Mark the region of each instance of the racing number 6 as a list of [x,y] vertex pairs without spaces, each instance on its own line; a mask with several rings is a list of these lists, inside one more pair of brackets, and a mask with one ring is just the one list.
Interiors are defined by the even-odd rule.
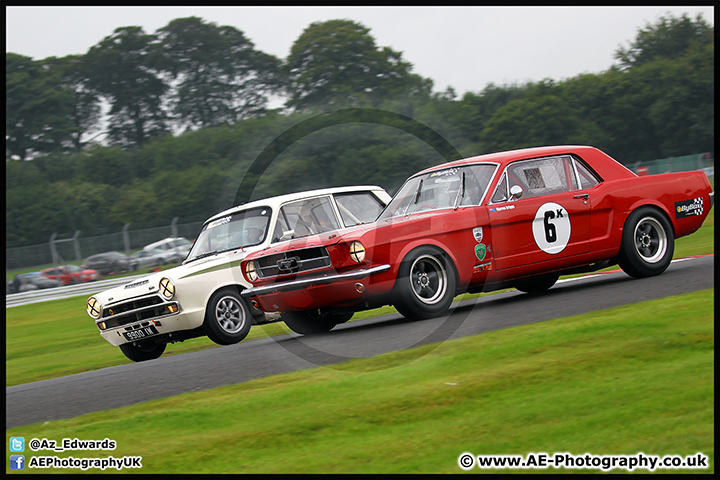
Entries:
[[569,241],[571,232],[571,226],[569,216],[567,210],[559,204],[553,202],[549,202],[539,206],[532,224],[533,235],[536,243],[541,250],[549,254],[557,254],[564,250]]
[[544,222],[546,242],[549,243],[553,243],[557,241],[557,233],[556,228],[554,224],[549,221],[555,218],[555,213],[551,210],[547,210],[544,215]]

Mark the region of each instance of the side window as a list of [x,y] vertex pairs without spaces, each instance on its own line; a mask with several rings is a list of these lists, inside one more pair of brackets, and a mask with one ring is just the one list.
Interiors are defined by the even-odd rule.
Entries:
[[[334,230],[340,228],[331,205],[329,197],[322,197],[302,200],[286,204],[280,210],[278,224],[274,232],[273,239],[277,238],[279,240],[286,231],[293,231],[293,235],[283,239],[298,238]],[[282,219],[284,223],[279,220]]]
[[573,159],[574,164],[580,179],[580,188],[585,189],[590,188],[598,184],[600,180],[583,162]]
[[281,210],[278,217],[274,231],[272,239],[272,243],[278,242],[283,237],[284,233],[290,230],[288,223],[283,210]]
[[375,221],[384,208],[381,202],[371,192],[357,192],[359,193],[339,194],[335,196],[336,201],[344,226],[348,227],[359,224],[368,223]]
[[510,185],[518,184],[523,190],[523,198],[528,198],[570,191],[572,183],[572,172],[569,157],[553,157],[519,162],[508,166],[508,176]]
[[508,200],[508,195],[507,178],[504,172],[498,184],[495,192],[491,200],[492,203],[496,203],[503,202]]
[[312,220],[311,222],[310,233],[321,233],[327,231],[338,229],[337,219],[330,203],[326,198],[320,204],[315,205],[310,209]]
[[479,205],[483,195],[487,189],[492,178],[495,172],[495,167],[490,165],[474,165],[463,168],[464,176],[464,188],[463,197],[460,203],[463,206],[472,206]]

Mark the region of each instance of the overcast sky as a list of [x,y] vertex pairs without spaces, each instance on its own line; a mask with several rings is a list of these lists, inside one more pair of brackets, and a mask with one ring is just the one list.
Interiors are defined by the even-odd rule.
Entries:
[[660,7],[282,7],[31,7],[6,7],[6,51],[38,59],[84,53],[119,27],[142,26],[146,33],[153,33],[174,19],[195,16],[218,25],[229,25],[241,30],[260,50],[283,59],[287,57],[294,42],[312,22],[334,19],[350,19],[368,27],[378,47],[389,47],[402,53],[405,60],[413,64],[413,72],[434,80],[434,91],[442,91],[451,85],[460,96],[467,91],[480,92],[490,83],[500,85],[547,79],[562,80],[584,73],[601,73],[615,63],[614,52],[634,39],[639,31],[669,12],[678,17],[687,12],[693,20],[699,12],[709,24],[714,25],[714,8],[710,6]]

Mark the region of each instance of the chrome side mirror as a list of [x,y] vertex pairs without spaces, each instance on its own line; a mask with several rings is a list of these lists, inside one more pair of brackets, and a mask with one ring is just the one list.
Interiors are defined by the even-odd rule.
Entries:
[[523,192],[522,188],[518,185],[513,185],[510,190],[511,200],[516,200],[520,198],[523,194]]

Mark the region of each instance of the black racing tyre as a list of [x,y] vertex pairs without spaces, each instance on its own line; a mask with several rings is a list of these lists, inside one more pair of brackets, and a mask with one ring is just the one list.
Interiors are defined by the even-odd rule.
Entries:
[[295,332],[303,335],[321,333],[330,331],[337,325],[348,321],[352,317],[353,313],[343,313],[319,312],[316,310],[310,310],[306,311],[290,311],[282,312],[281,317],[288,327]]
[[347,312],[343,313],[333,313],[332,315],[333,319],[336,323],[336,325],[347,322],[353,317],[354,313],[352,312]]
[[120,345],[119,347],[124,355],[129,359],[135,362],[138,362],[150,360],[158,358],[163,354],[166,348],[167,344],[163,343],[158,344],[150,343],[137,344],[129,343]]
[[252,323],[250,310],[235,288],[224,288],[214,293],[207,305],[205,319],[203,324],[205,333],[211,340],[220,345],[228,345],[235,344],[243,340],[249,333]]
[[664,272],[671,262],[674,251],[674,233],[671,223],[663,213],[654,207],[639,207],[629,215],[623,228],[620,252],[618,263],[624,272],[633,277],[640,278],[658,275]]
[[428,319],[442,315],[449,309],[455,295],[457,281],[454,265],[447,255],[434,247],[424,246],[413,250],[403,261],[400,267],[396,284],[396,300],[394,306],[404,317],[414,320]]
[[530,294],[536,294],[544,292],[551,288],[557,281],[560,275],[551,273],[549,274],[544,274],[522,279],[515,282],[514,287],[519,291]]

